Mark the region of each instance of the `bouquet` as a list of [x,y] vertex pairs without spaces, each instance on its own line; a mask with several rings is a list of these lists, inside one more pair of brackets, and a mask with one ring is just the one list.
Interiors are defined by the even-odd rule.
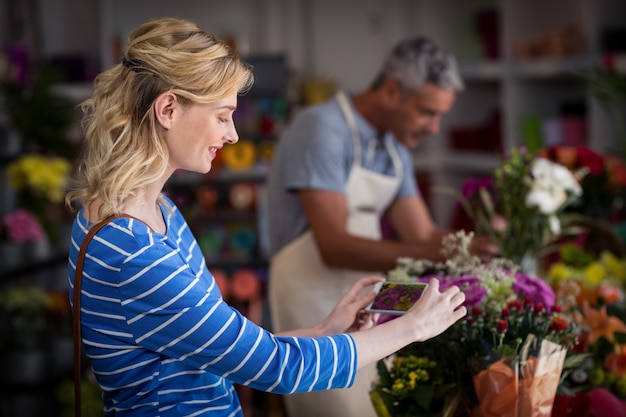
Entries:
[[537,257],[561,231],[560,216],[566,207],[582,195],[582,191],[579,181],[585,171],[573,173],[564,166],[532,152],[528,152],[522,149],[513,149],[509,156],[491,177],[477,180],[472,178],[464,184],[461,194],[460,202],[474,222],[475,231],[479,234],[490,236],[500,247],[503,255],[519,265],[526,256]]
[[371,393],[372,401],[380,416],[425,416],[434,413],[472,415],[475,409],[481,408],[483,415],[519,415],[529,408],[550,410],[563,369],[567,369],[565,358],[576,339],[576,326],[574,321],[560,311],[553,289],[542,279],[520,272],[519,267],[507,259],[497,259],[484,263],[469,254],[468,247],[473,235],[462,231],[447,236],[444,241],[445,264],[407,258],[400,258],[395,269],[388,272],[388,279],[394,281],[427,281],[434,277],[438,279],[443,290],[451,285],[458,285],[467,297],[464,304],[468,309],[468,314],[440,335],[425,342],[413,344],[378,364],[379,378]]
[[561,305],[565,308],[573,309],[582,306],[584,300],[593,306],[624,301],[624,291],[626,287],[626,259],[620,258],[609,251],[603,251],[597,255],[585,248],[574,243],[566,243],[561,246],[559,253],[560,259],[550,265],[546,277],[548,281],[556,291],[557,296],[561,295]]
[[[564,311],[577,322],[580,329],[579,342],[575,347],[576,351],[586,355],[585,360],[577,365],[563,381],[563,386],[575,395],[557,397],[557,415],[562,416],[586,415],[623,416],[626,412],[626,323],[626,307],[624,293],[624,284],[626,280],[626,260],[609,251],[595,252],[581,244],[567,243],[561,247],[559,260],[551,265],[547,277],[549,282],[554,288],[557,301]],[[614,407],[604,407],[613,402],[618,412],[611,411]],[[572,413],[572,409],[580,411]]]
[[575,212],[587,217],[612,222],[618,221],[623,215],[621,211],[626,199],[626,167],[620,158],[613,155],[606,156],[585,147],[561,146],[555,146],[538,151],[540,155],[554,162],[561,164],[573,172],[585,171],[586,175],[581,178],[582,195],[568,207],[567,211]]

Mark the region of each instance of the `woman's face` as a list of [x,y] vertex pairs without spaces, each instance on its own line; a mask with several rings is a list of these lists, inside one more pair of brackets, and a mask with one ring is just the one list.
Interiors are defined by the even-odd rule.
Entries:
[[170,165],[174,170],[181,169],[201,173],[206,173],[210,171],[212,163],[218,151],[222,148],[224,144],[237,142],[238,137],[232,117],[237,105],[237,95],[232,95],[218,102],[207,104],[193,104],[185,106],[179,105],[174,108],[174,114],[170,128],[165,133],[170,155]]

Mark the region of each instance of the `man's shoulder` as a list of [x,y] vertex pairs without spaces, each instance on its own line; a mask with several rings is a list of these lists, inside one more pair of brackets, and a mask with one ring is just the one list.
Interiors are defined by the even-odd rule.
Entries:
[[301,109],[296,115],[294,119],[294,124],[299,124],[312,126],[320,128],[330,127],[345,123],[340,107],[335,99],[329,99],[321,103],[310,105]]

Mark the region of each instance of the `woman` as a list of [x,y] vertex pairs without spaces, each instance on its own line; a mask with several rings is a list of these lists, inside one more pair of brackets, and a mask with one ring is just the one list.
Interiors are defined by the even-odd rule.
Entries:
[[361,311],[373,298],[371,291],[361,295],[362,291],[382,278],[368,278],[357,282],[325,320],[316,326],[276,336],[257,326],[224,302],[216,283],[205,264],[204,257],[179,210],[162,191],[167,180],[177,169],[207,174],[219,149],[238,140],[232,117],[237,105],[237,95],[247,90],[254,80],[250,68],[222,42],[214,39],[191,22],[177,18],[163,18],[146,22],[131,33],[122,63],[100,74],[95,80],[93,96],[82,105],[85,115],[86,139],[73,190],[67,195],[67,203],[78,210],[73,227],[68,271],[71,290],[79,248],[91,226],[113,214],[124,214],[105,225],[89,244],[82,277],[81,306],[82,343],[103,392],[105,415],[179,415],[242,415],[232,382],[275,393],[287,393],[348,387],[353,383],[357,369],[387,356],[407,344],[437,335],[465,314],[463,294],[456,287],[442,292],[434,280],[425,295],[404,317],[372,328],[372,319]]

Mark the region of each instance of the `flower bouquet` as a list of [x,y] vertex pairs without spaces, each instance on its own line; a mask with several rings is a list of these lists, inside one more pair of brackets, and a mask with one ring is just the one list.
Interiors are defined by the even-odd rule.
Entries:
[[566,210],[570,212],[575,212],[587,217],[611,222],[618,221],[626,196],[626,167],[621,159],[613,155],[604,155],[585,147],[563,146],[554,146],[539,151],[539,155],[564,166],[572,172],[583,172],[587,173],[580,180],[582,191],[580,198],[573,202]]
[[474,230],[479,234],[489,236],[499,245],[503,256],[519,265],[528,255],[532,259],[541,253],[561,231],[560,216],[566,207],[581,196],[582,192],[579,181],[586,171],[573,173],[564,166],[534,153],[519,149],[513,149],[508,157],[491,177],[480,179],[470,179],[464,184],[459,201],[474,223]]
[[626,285],[626,259],[618,257],[610,251],[602,251],[597,255],[585,248],[575,243],[564,243],[559,250],[559,259],[550,265],[547,271],[546,279],[551,284],[560,300],[563,309],[573,309],[583,306],[583,300],[593,306],[624,301],[624,292]]
[[[582,242],[565,243],[561,248],[559,260],[550,266],[547,276],[548,281],[554,288],[557,301],[566,313],[576,321],[581,332],[575,350],[586,355],[585,360],[576,366],[563,381],[563,386],[574,395],[557,397],[554,416],[583,416],[587,415],[620,416],[626,415],[626,323],[626,306],[624,294],[624,285],[626,281],[626,260],[609,251],[592,251]],[[613,403],[609,408],[604,405]]]
[[[466,295],[465,305],[469,314],[440,335],[427,341],[410,345],[389,359],[379,362],[379,379],[371,393],[372,401],[380,416],[472,415],[479,411],[486,415],[548,415],[562,374],[571,367],[566,362],[566,356],[576,339],[575,323],[559,310],[552,288],[541,279],[520,272],[519,267],[506,259],[497,259],[484,263],[469,254],[468,247],[473,235],[459,231],[444,238],[445,263],[434,263],[427,260],[400,258],[396,268],[387,274],[390,281],[427,281],[434,277],[439,280],[441,289],[457,284]],[[535,414],[528,414],[527,409],[533,409]]]

